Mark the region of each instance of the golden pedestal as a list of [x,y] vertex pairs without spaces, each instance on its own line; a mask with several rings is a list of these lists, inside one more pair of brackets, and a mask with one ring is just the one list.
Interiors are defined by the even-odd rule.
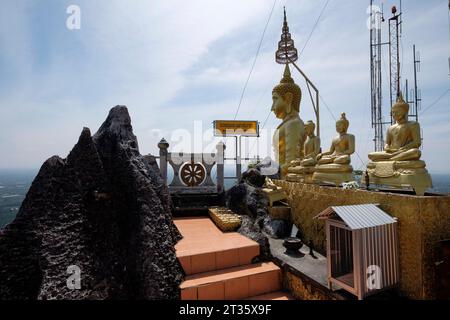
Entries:
[[288,169],[288,173],[286,177],[286,180],[292,182],[313,183],[312,176],[313,178],[313,174],[315,171],[315,167],[313,166],[307,167],[295,166],[297,167],[292,167]]
[[277,187],[277,189],[265,188],[262,189],[262,190],[267,196],[269,200],[269,206],[272,207],[274,202],[286,199],[287,197],[286,193],[283,191],[281,187]]
[[386,185],[395,188],[412,188],[416,194],[416,195],[423,196],[426,190],[432,186],[432,182],[431,177],[425,167],[426,167],[425,162],[420,160],[414,161],[389,161],[369,162],[367,169],[369,176],[369,182],[372,184]]
[[286,180],[290,182],[296,182],[309,183],[313,183],[312,176],[313,178],[313,174],[289,174],[286,176]]
[[332,184],[336,186],[341,186],[345,182],[355,181],[352,165],[328,164],[321,165],[316,166],[312,179],[314,184]]

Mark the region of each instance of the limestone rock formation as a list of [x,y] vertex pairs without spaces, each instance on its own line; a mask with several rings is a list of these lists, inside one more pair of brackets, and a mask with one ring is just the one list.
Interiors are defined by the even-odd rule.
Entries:
[[265,182],[265,176],[261,175],[259,170],[255,168],[251,168],[246,171],[242,174],[242,182],[244,182],[254,187],[259,187],[259,188],[263,186]]
[[[15,220],[0,233],[0,300],[6,299],[179,299],[179,284],[182,280],[182,269],[176,258],[174,246],[181,237],[172,221],[169,194],[160,177],[156,163],[149,163],[148,158],[140,155],[137,140],[133,133],[129,114],[126,106],[115,106],[110,112],[106,120],[95,135],[91,136],[89,129],[84,128],[77,143],[66,159],[54,155],[43,164],[28,193]],[[80,290],[71,286],[73,265],[80,270]]]
[[268,213],[268,206],[269,202],[267,197],[262,190],[262,184],[258,182],[265,181],[265,177],[260,173],[259,168],[254,169],[250,169],[244,173],[242,181],[228,190],[226,196],[226,201],[227,207],[242,216],[242,222],[241,226],[238,230],[238,232],[252,239],[260,244],[261,258],[268,259],[270,255],[268,236],[275,238],[282,238],[289,235],[291,225],[289,225],[286,221],[278,219],[272,219]]

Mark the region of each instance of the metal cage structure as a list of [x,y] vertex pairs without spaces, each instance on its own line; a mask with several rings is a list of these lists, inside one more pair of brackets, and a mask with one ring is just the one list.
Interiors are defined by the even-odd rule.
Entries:
[[365,204],[361,205],[341,206],[329,207],[314,218],[325,220],[327,241],[327,270],[328,286],[333,291],[333,284],[355,295],[361,300],[368,296],[393,287],[397,286],[399,278],[397,221],[374,204]]

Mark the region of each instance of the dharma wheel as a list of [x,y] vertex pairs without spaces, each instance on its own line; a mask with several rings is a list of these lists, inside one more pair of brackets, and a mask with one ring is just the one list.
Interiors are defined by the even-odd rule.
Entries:
[[181,179],[184,184],[188,186],[193,187],[201,185],[204,181],[206,176],[206,172],[205,168],[201,163],[187,162],[181,167],[180,172]]

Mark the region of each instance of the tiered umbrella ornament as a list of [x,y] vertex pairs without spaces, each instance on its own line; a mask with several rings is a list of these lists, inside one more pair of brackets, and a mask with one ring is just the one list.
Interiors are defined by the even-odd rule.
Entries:
[[284,19],[281,37],[281,39],[278,44],[278,49],[276,52],[276,62],[280,64],[287,64],[298,60],[298,54],[297,50],[294,45],[294,41],[291,39],[291,35],[289,31],[289,27],[287,21],[286,12],[284,8]]

